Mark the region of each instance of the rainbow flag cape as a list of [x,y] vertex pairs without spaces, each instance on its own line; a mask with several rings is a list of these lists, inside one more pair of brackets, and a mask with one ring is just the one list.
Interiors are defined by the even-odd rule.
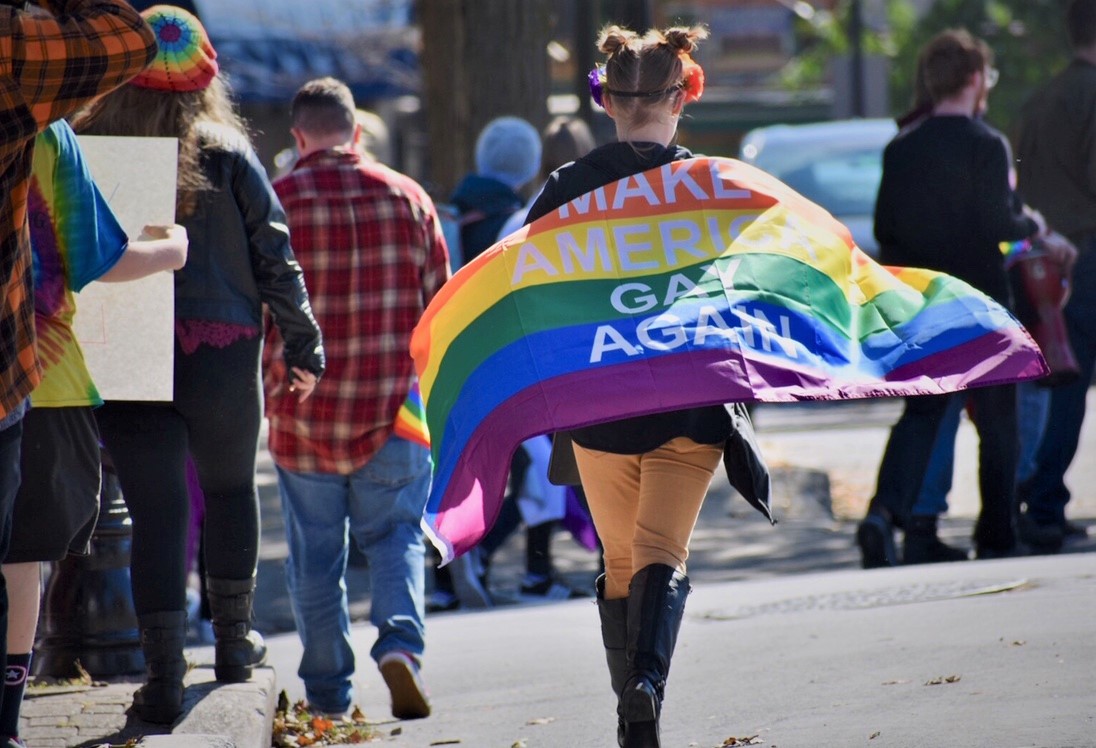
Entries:
[[1038,348],[1025,330],[1003,307],[957,278],[929,270],[882,267],[856,247],[847,229],[828,213],[759,169],[731,159],[697,158],[671,164],[621,180],[580,197],[505,238],[456,273],[431,302],[415,330],[411,345],[426,408],[435,466],[434,485],[424,518],[428,534],[447,560],[473,547],[493,524],[502,500],[513,449],[530,436],[646,413],[736,401],[777,402],[932,394],[1041,377],[1047,370]]

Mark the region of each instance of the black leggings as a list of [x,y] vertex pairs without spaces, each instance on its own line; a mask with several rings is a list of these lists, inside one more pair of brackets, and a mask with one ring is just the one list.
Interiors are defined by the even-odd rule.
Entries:
[[188,453],[194,460],[206,503],[204,526],[206,572],[211,578],[249,579],[257,569],[259,533],[259,507],[255,479],[256,458],[262,409],[259,363],[261,340],[257,337],[217,349],[202,345],[189,356],[175,346],[175,399],[173,403],[111,402],[96,410],[103,440],[116,468],[133,527],[131,578],[136,613],[185,610],[186,576],[186,544],[189,516],[186,464]]

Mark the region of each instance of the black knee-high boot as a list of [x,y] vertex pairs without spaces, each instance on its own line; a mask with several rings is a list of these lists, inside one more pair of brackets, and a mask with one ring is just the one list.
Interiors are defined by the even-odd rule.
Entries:
[[171,724],[181,715],[184,687],[183,681],[187,668],[183,653],[186,637],[186,611],[169,611],[144,614],[138,616],[141,644],[145,659],[146,683],[134,693],[132,711],[139,718],[147,722],[159,724]]
[[628,676],[627,647],[627,622],[628,598],[609,600],[604,599],[605,576],[603,573],[595,582],[598,609],[600,617],[603,643],[613,691],[618,699],[617,708],[618,722],[617,737],[618,745],[623,747],[625,735],[625,723],[620,702],[620,698]]
[[207,577],[207,592],[215,638],[215,660],[214,667],[216,679],[223,682],[244,682],[251,678],[253,667],[265,663],[267,648],[260,634],[251,630],[251,622],[255,583],[254,577],[242,580],[222,579]]
[[624,748],[660,748],[659,720],[666,681],[690,585],[687,577],[668,565],[652,564],[633,575],[629,590],[627,623],[628,643],[628,678],[621,696],[621,707],[625,722]]

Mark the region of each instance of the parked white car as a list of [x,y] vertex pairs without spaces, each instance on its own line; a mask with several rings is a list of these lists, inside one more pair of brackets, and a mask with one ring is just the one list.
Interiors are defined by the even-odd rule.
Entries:
[[804,196],[823,207],[848,227],[858,246],[872,257],[878,256],[878,246],[873,234],[873,213],[882,170],[882,151],[898,130],[895,121],[888,119],[852,119],[797,125],[776,125],[757,128],[747,133],[740,146],[739,158],[773,175]]

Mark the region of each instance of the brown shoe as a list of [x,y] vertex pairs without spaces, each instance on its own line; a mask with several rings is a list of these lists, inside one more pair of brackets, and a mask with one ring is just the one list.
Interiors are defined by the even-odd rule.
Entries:
[[432,713],[425,687],[420,675],[418,665],[412,656],[402,651],[392,651],[382,656],[377,664],[391,695],[392,715],[399,719],[418,719],[427,717]]

